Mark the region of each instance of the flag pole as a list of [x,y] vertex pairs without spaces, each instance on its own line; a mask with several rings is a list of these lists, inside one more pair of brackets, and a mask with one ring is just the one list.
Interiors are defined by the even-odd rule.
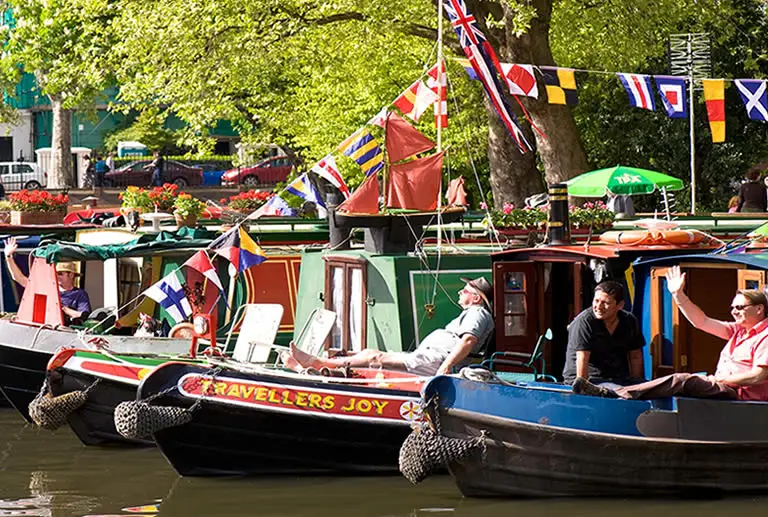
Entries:
[[[436,119],[437,139],[437,153],[442,151],[442,114],[443,107],[442,102],[443,94],[443,90],[447,85],[443,85],[443,80],[444,74],[442,69],[443,65],[443,10],[442,1],[437,1],[438,11],[437,48],[437,106],[438,106]],[[440,174],[440,182],[438,191],[437,208],[437,227],[438,231],[437,240],[437,247],[438,253],[441,249],[442,243],[441,207],[443,173],[441,169]]]

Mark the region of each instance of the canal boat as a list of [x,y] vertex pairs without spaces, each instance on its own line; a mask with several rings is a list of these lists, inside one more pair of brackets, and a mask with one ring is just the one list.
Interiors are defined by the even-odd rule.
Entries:
[[[34,250],[28,286],[22,297],[18,313],[10,319],[0,319],[0,391],[25,418],[29,420],[28,405],[39,392],[44,380],[46,367],[54,352],[61,347],[93,349],[104,346],[112,353],[164,354],[171,355],[182,354],[190,350],[190,338],[132,336],[140,313],[150,314],[161,320],[168,318],[168,314],[151,299],[139,297],[140,293],[167,274],[177,269],[193,254],[209,245],[210,238],[197,239],[194,233],[181,231],[174,234],[166,232],[138,237],[125,231],[103,229],[84,232],[78,236],[82,243],[50,242]],[[205,308],[217,322],[217,327],[222,337],[233,327],[238,328],[240,321],[230,309],[244,303],[267,302],[278,303],[285,308],[279,327],[284,340],[291,339],[300,259],[295,248],[282,246],[277,249],[266,248],[269,259],[258,268],[250,268],[231,281],[229,275],[222,275],[227,293],[226,299],[219,299],[216,286],[206,286],[207,300]],[[104,306],[105,310],[94,309],[91,314],[101,314],[102,318],[111,316],[110,325],[101,325],[89,330],[64,327],[53,262],[62,260],[81,261],[82,285],[89,294],[93,308]],[[186,267],[187,282],[202,282],[202,274]]]
[[[464,446],[448,467],[461,491],[466,496],[633,496],[648,495],[681,496],[768,492],[768,469],[764,463],[768,452],[768,432],[763,424],[768,416],[768,403],[675,397],[646,401],[595,398],[572,393],[567,387],[534,383],[527,385],[487,384],[481,381],[438,377],[425,387],[426,411],[433,425],[428,429],[442,439],[458,439]],[[711,317],[729,321],[729,303],[737,289],[763,289],[768,279],[768,254],[758,251],[750,253],[696,253],[646,257],[633,262],[633,310],[649,345],[646,354],[646,374],[652,378],[678,372],[713,372],[723,345],[723,341],[694,328],[681,314],[665,285],[667,269],[677,265],[687,275],[686,294]],[[500,274],[508,264],[494,271]]]

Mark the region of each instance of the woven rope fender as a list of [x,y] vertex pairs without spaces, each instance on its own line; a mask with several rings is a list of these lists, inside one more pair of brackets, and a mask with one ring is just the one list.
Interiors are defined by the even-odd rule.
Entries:
[[74,391],[58,396],[54,397],[46,390],[42,390],[28,406],[29,415],[35,424],[44,429],[51,430],[55,430],[67,423],[67,417],[73,412],[80,408],[87,401],[87,395],[85,391]]
[[117,431],[124,437],[130,439],[146,439],[156,432],[169,427],[182,425],[191,421],[194,412],[187,409],[167,406],[153,406],[144,401],[127,401],[119,404],[116,408],[114,414],[114,421]]
[[447,467],[449,463],[462,460],[475,448],[479,446],[477,442],[454,438],[449,438],[441,436],[428,425],[421,425],[414,428],[401,446],[399,454],[399,470],[411,483],[417,484],[424,480],[433,473]]

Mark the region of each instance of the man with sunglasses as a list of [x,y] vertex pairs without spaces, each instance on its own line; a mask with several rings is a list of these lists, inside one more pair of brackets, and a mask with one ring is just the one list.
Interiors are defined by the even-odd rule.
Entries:
[[719,359],[715,374],[707,376],[685,373],[676,373],[647,382],[614,390],[595,385],[583,378],[577,378],[573,385],[573,391],[580,394],[625,399],[653,399],[679,395],[692,397],[768,401],[768,300],[763,290],[739,290],[731,303],[732,322],[719,321],[709,317],[683,293],[686,275],[681,273],[679,267],[675,266],[666,275],[668,288],[684,316],[698,329],[727,340]]
[[490,337],[494,324],[491,312],[491,301],[493,297],[492,285],[483,277],[472,279],[461,277],[465,285],[459,292],[458,303],[463,309],[459,316],[447,324],[445,328],[433,330],[413,352],[388,352],[372,349],[365,349],[353,355],[326,359],[313,356],[299,349],[292,343],[290,347],[290,353],[283,357],[284,364],[290,368],[296,369],[350,367],[368,367],[375,365],[388,369],[404,370],[415,374],[427,376],[451,373],[454,366],[459,366],[472,351],[477,351]]

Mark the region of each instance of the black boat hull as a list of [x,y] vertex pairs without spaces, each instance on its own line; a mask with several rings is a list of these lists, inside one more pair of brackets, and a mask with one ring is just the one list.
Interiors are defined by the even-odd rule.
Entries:
[[[248,405],[227,405],[215,400],[203,399],[189,424],[168,428],[154,434],[154,438],[159,448],[179,474],[186,476],[259,475],[324,475],[397,474],[399,447],[410,431],[407,421],[391,422],[337,418],[321,414],[308,414],[293,410],[282,411]],[[203,368],[173,364],[162,366],[145,378],[139,389],[139,398],[146,398],[179,383],[185,374],[194,373],[207,374]],[[329,387],[325,384],[299,380],[282,381],[278,378],[227,371],[220,374],[236,381],[270,383],[276,387],[281,381],[290,390],[320,390],[319,386],[341,399],[343,392],[365,393],[365,388],[347,386]],[[195,401],[176,390],[153,401],[152,405],[190,407]],[[397,392],[398,397],[418,400],[415,392]],[[387,392],[391,395],[396,390],[378,390],[379,395]],[[369,389],[370,396],[376,396],[376,390]]]
[[48,362],[52,356],[50,352],[7,346],[0,344],[0,390],[9,402],[23,417],[27,422],[32,422],[28,410],[29,404],[35,397],[39,393],[45,379],[45,372]]
[[136,399],[137,386],[132,384],[94,376],[85,373],[64,368],[58,368],[48,372],[49,384],[52,395],[57,396],[77,390],[84,391],[98,380],[98,384],[89,391],[85,404],[68,416],[67,420],[70,427],[84,445],[111,445],[154,446],[154,441],[150,439],[133,439],[125,438],[117,432],[114,420],[114,411],[119,403]]
[[722,442],[636,437],[552,427],[492,416],[465,410],[441,408],[439,418],[442,436],[475,441],[477,445],[467,458],[451,464],[449,469],[463,495],[470,497],[644,497],[653,496],[709,497],[738,493],[768,493],[768,442]]

